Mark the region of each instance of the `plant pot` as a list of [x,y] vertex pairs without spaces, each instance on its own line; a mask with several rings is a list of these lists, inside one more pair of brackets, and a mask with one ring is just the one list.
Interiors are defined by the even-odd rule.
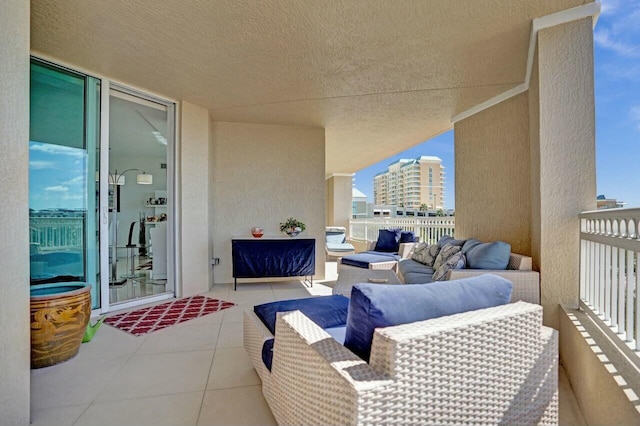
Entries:
[[31,368],[35,369],[54,365],[68,360],[78,353],[91,313],[91,286],[87,284],[74,282],[36,285],[31,286],[30,310],[31,314]]
[[294,227],[296,228],[291,228],[286,230],[285,232],[291,237],[294,237],[300,234],[302,231],[300,227]]

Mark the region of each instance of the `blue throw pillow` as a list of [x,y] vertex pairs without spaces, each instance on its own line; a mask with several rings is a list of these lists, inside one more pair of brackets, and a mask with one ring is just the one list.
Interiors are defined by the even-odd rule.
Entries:
[[379,232],[378,239],[374,250],[382,252],[398,252],[399,248],[399,244],[401,231],[400,229],[380,229]]
[[467,240],[458,240],[448,235],[444,235],[438,240],[437,244],[440,249],[446,245],[463,246]]
[[500,241],[489,243],[482,243],[474,245],[466,250],[465,255],[467,260],[466,267],[472,269],[505,270],[509,262],[511,250],[510,244]]
[[412,231],[401,231],[399,243],[411,243],[416,242],[416,238],[414,232]]
[[254,311],[272,334],[275,334],[275,325],[278,312],[285,312],[299,310],[322,328],[334,327],[346,324],[346,322],[349,299],[340,295],[327,296],[279,301],[254,306]]
[[344,346],[368,362],[375,328],[398,325],[506,304],[511,300],[512,282],[494,275],[488,274],[464,279],[426,284],[402,285],[366,284],[358,284],[353,287],[348,311],[346,335]]

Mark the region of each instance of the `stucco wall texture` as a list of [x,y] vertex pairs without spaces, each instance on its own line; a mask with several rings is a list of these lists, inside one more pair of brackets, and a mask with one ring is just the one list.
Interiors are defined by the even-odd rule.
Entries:
[[327,209],[326,226],[342,226],[349,230],[349,224],[352,213],[352,176],[332,176],[326,180],[327,190],[326,201]]
[[454,125],[455,140],[456,220],[456,238],[477,238],[483,241],[501,240],[510,243],[513,252],[530,255],[530,177],[529,166],[530,162],[527,94],[523,93],[459,122]]
[[231,237],[250,237],[250,227],[260,225],[265,229],[265,236],[287,236],[279,231],[279,223],[292,216],[306,223],[306,229],[302,236],[316,239],[316,278],[324,278],[325,178],[325,158],[324,129],[288,126],[230,123],[213,121],[211,134],[212,176],[212,225],[213,256],[220,258],[220,264],[213,268],[214,283],[232,283]]
[[529,91],[505,101],[455,124],[456,176],[456,236],[464,238],[475,237],[484,240],[503,240],[512,244],[512,251],[533,255],[535,267],[541,272],[541,291],[545,324],[558,328],[559,305],[577,306],[579,284],[579,212],[595,208],[595,134],[592,23],[590,18],[540,31]]
[[28,172],[29,110],[29,38],[30,10],[29,2],[18,0],[5,0],[0,6],[0,91],[0,167],[3,173],[2,186],[2,202],[0,206],[0,268],[2,272],[0,283],[0,353],[0,422],[4,425],[28,425],[30,416],[30,352],[29,299],[28,226]]
[[579,293],[579,212],[595,208],[596,187],[595,170],[595,116],[592,19],[584,19],[543,30],[538,34],[539,118],[540,233],[539,264],[542,280],[541,291],[545,322],[557,328],[561,304],[577,308]]
[[211,281],[211,269],[210,265],[211,251],[209,233],[209,184],[210,180],[209,157],[210,120],[208,110],[199,106],[186,102],[182,102],[181,107],[180,150],[181,178],[180,199],[179,203],[181,216],[180,225],[182,245],[182,253],[178,257],[181,262],[181,276],[182,290],[180,295],[186,297],[208,291]]

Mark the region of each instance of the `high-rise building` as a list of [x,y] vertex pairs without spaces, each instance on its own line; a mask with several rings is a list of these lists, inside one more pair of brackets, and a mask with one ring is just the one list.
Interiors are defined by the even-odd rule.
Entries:
[[445,183],[445,171],[440,158],[433,156],[422,156],[416,159],[401,159],[389,165],[387,171],[379,173],[374,176],[374,202],[378,205],[394,205],[398,207],[418,209],[424,204],[429,209],[445,209],[444,191]]

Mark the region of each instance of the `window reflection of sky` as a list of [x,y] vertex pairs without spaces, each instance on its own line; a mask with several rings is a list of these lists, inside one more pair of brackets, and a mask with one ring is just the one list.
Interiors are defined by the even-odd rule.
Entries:
[[29,168],[30,172],[29,187],[29,207],[34,210],[55,209],[63,209],[86,210],[87,191],[85,178],[87,174],[87,150],[40,142],[30,141],[30,153]]

